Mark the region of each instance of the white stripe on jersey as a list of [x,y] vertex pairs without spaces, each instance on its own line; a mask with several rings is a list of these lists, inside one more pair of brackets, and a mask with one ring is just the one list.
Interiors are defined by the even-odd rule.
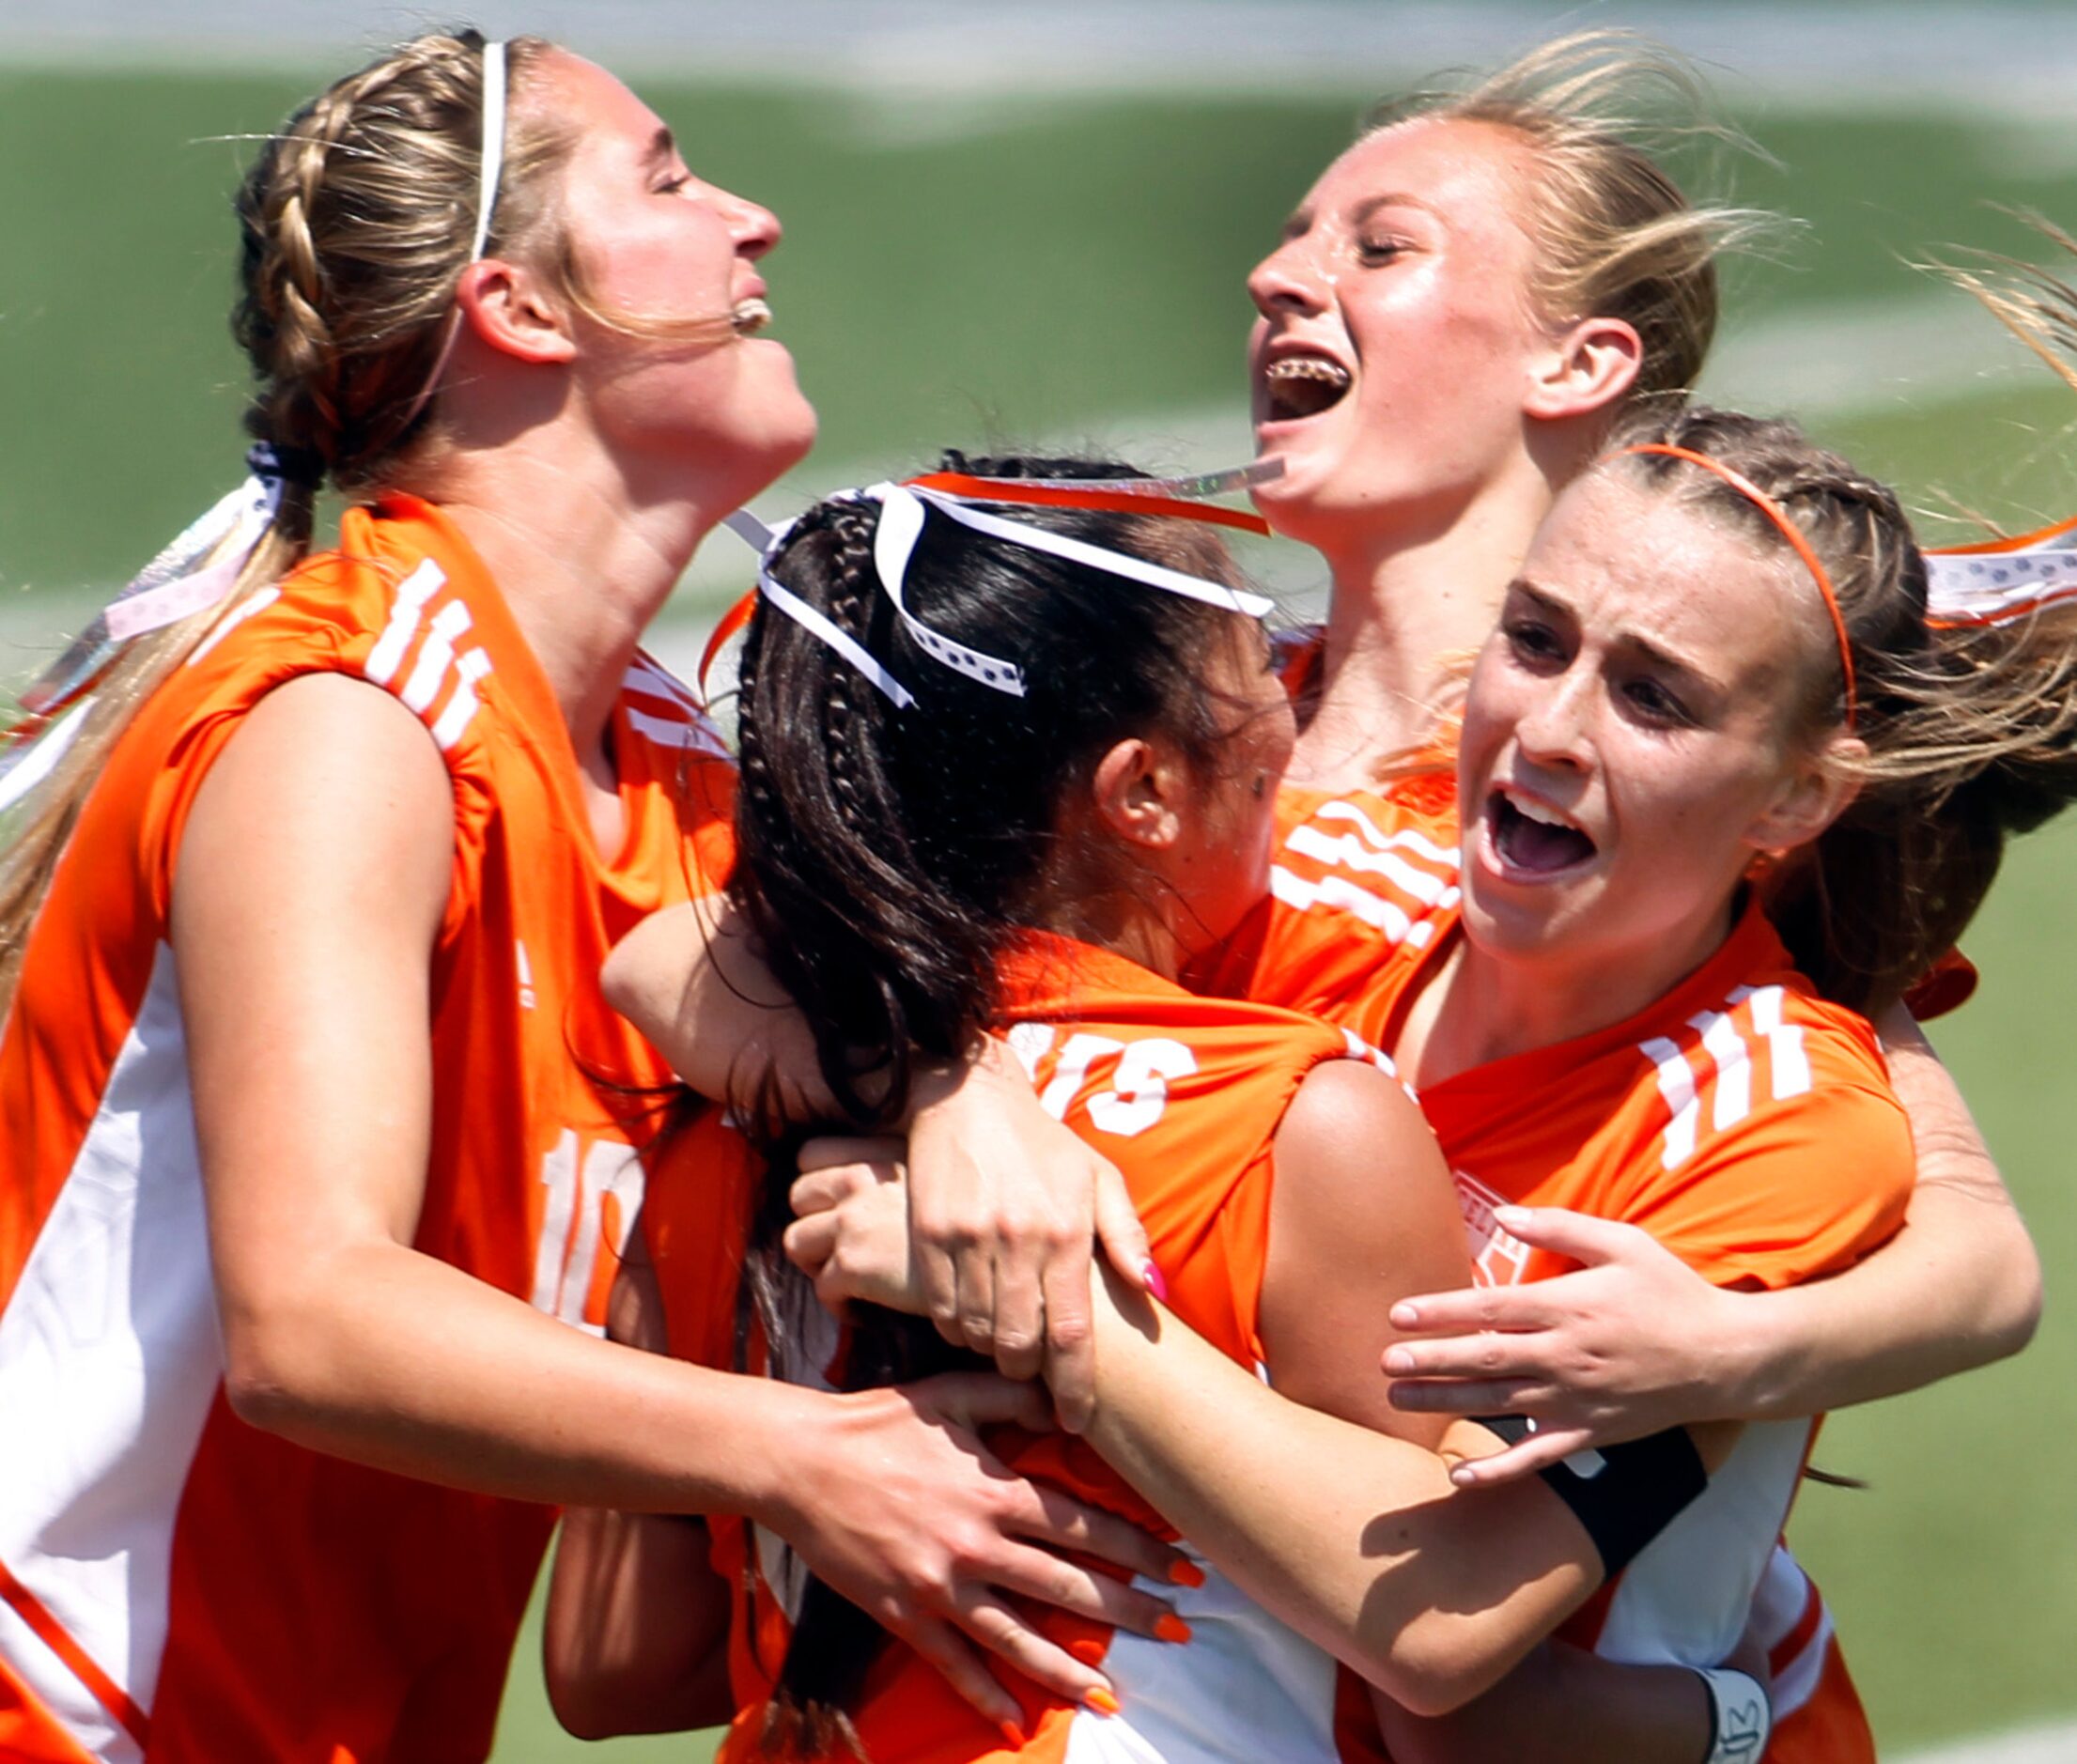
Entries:
[[363,667],[364,677],[377,684],[386,685],[398,668],[431,598],[447,581],[443,571],[428,557],[399,583],[387,625]]
[[1455,871],[1441,875],[1418,869],[1392,851],[1373,848],[1354,834],[1332,835],[1309,823],[1294,829],[1285,842],[1285,851],[1333,866],[1382,875],[1423,905],[1434,906],[1451,884]]
[[638,654],[623,680],[627,689],[668,699],[689,711],[699,714],[702,708],[697,699],[687,686],[650,658]]
[[1812,1633],[1792,1658],[1782,1662],[1772,1681],[1771,1695],[1777,1721],[1804,1706],[1815,1693],[1821,1679],[1826,1648],[1835,1632],[1831,1613],[1808,1577],[1785,1544],[1776,1543],[1753,1601],[1750,1626],[1754,1637],[1772,1654],[1797,1628],[1813,1600],[1819,1606],[1819,1619]]
[[1664,1037],[1652,1037],[1640,1044],[1641,1051],[1654,1063],[1657,1086],[1672,1116],[1666,1130],[1662,1157],[1663,1168],[1669,1170],[1678,1168],[1695,1150],[1698,1111],[1694,1075],[1684,1054],[1675,1043]]
[[1330,874],[1310,882],[1278,863],[1271,870],[1271,892],[1277,900],[1301,912],[1322,905],[1345,911],[1384,933],[1393,944],[1409,941],[1417,948],[1424,947],[1434,933],[1426,919],[1417,923],[1403,907],[1381,895],[1359,888],[1342,875]]
[[1324,804],[1315,812],[1314,818],[1343,820],[1355,825],[1376,849],[1401,848],[1416,852],[1432,862],[1448,869],[1453,876],[1461,864],[1460,848],[1440,846],[1417,828],[1408,828],[1387,836],[1358,805],[1346,799],[1336,799]]
[[480,700],[474,689],[475,684],[493,671],[487,652],[479,647],[464,652],[456,662],[457,684],[444,710],[431,725],[431,732],[438,746],[444,751],[452,749],[462,736],[480,706]]
[[654,716],[637,709],[630,704],[627,712],[630,728],[659,746],[700,752],[721,758],[730,757],[718,734],[708,722],[694,710],[686,721],[673,720]]
[[438,694],[441,685],[456,659],[454,644],[473,625],[467,604],[457,599],[445,603],[434,616],[411,672],[398,695],[407,708],[423,718]]
[[191,653],[185,665],[193,666],[198,663],[236,628],[250,618],[264,611],[281,597],[282,591],[279,585],[272,585],[253,594],[231,610]]
[[[147,1709],[155,1687],[168,1623],[171,1541],[178,1503],[222,1370],[199,1168],[172,950],[161,944],[143,1001],[111,1071],[80,1151],[0,1318],[0,1414],[8,1417],[6,1450],[0,1452],[0,1559],[115,1682]],[[99,1758],[135,1758],[134,1745],[87,1739],[93,1722],[112,1726],[97,1702],[45,1648],[17,1647],[18,1621],[0,1630],[6,1658]]]

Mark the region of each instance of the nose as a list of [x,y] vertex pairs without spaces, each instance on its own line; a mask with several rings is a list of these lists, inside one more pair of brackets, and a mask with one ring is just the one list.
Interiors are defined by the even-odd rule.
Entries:
[[1537,681],[1533,696],[1522,706],[1514,727],[1515,739],[1525,758],[1541,765],[1579,770],[1588,765],[1588,744],[1594,684],[1587,669],[1575,666],[1559,674]]
[[1284,316],[1310,316],[1323,310],[1325,302],[1324,281],[1319,275],[1305,235],[1287,240],[1254,267],[1248,279],[1248,295],[1263,318]]
[[753,261],[763,256],[779,243],[783,236],[783,225],[774,212],[752,201],[738,197],[731,197],[734,207],[731,228],[740,255]]

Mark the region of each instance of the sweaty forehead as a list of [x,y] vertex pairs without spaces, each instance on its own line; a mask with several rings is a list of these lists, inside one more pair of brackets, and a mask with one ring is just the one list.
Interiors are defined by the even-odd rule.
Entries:
[[1308,197],[1308,205],[1321,215],[1345,219],[1382,198],[1403,198],[1432,211],[1448,228],[1463,232],[1519,231],[1528,172],[1524,143],[1511,132],[1492,124],[1438,118],[1414,118],[1380,129],[1351,146],[1325,172]]
[[1588,474],[1561,494],[1533,545],[1524,576],[1567,604],[1587,629],[1606,642],[1633,638],[1666,649],[1727,681],[1767,677],[1813,665],[1829,632],[1816,589],[1791,553],[1683,499],[1632,482],[1621,472],[1604,469]]
[[517,91],[515,102],[575,132],[581,143],[609,144],[640,152],[663,125],[660,118],[620,79],[598,65],[560,48],[545,53],[530,69],[526,82]]

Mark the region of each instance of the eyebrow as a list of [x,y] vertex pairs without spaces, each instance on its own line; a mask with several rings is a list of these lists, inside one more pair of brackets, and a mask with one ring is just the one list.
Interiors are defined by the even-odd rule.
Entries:
[[[1619,639],[1619,646],[1643,654],[1653,665],[1719,694],[1728,689],[1714,675],[1646,638],[1631,632],[1623,632]],[[1540,589],[1526,578],[1517,576],[1510,587],[1545,611],[1577,623],[1577,613],[1562,600]]]
[[1359,225],[1370,219],[1380,209],[1396,207],[1412,208],[1428,215],[1440,224],[1447,224],[1442,214],[1433,204],[1412,193],[1396,192],[1379,194],[1366,199],[1356,207],[1352,218]]
[[668,162],[675,157],[677,149],[672,131],[667,126],[659,128],[651,139],[643,156],[643,164],[647,165]]
[[[1428,215],[1442,226],[1448,224],[1444,216],[1434,205],[1412,193],[1393,192],[1366,198],[1351,212],[1351,223],[1359,228],[1382,209],[1396,207],[1412,208]],[[1283,224],[1282,233],[1285,238],[1296,237],[1310,229],[1314,217],[1310,205],[1303,205],[1292,211]]]

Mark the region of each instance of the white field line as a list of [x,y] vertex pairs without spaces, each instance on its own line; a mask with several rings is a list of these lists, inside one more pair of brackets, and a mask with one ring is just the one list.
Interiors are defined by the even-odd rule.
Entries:
[[1897,1760],[1895,1764],[2077,1764],[2077,1723],[2032,1727],[1911,1754]]

